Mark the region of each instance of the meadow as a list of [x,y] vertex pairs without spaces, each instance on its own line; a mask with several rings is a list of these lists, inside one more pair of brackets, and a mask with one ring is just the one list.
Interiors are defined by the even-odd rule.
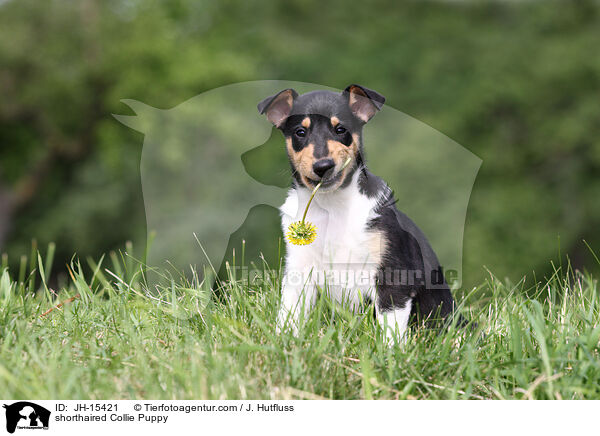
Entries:
[[[0,255],[0,314],[0,397],[18,399],[310,399],[600,399],[600,316],[597,281],[600,263],[593,253],[600,247],[600,57],[595,54],[600,43],[600,1],[382,1],[334,0],[325,9],[318,0],[228,2],[87,0],[80,2],[0,1]],[[125,100],[167,110],[220,87],[263,80],[287,80],[341,89],[356,82],[386,95],[386,107],[366,128],[368,166],[379,175],[429,175],[428,154],[407,124],[380,124],[395,109],[482,159],[473,184],[466,217],[460,219],[460,234],[450,230],[448,216],[438,206],[440,196],[454,206],[457,200],[417,181],[391,180],[400,199],[416,204],[433,225],[404,209],[424,230],[459,237],[464,288],[454,292],[462,312],[472,323],[467,329],[430,330],[413,325],[404,346],[385,347],[368,306],[355,315],[322,297],[298,337],[275,333],[275,320],[280,298],[277,238],[281,236],[278,212],[262,201],[254,203],[244,224],[231,236],[227,254],[242,240],[248,241],[245,259],[267,260],[256,268],[272,272],[251,283],[236,274],[246,261],[234,259],[206,279],[183,277],[177,270],[151,271],[141,261],[150,235],[161,230],[150,224],[142,185],[144,136],[112,116],[135,114]],[[269,188],[290,186],[283,137],[272,134],[269,141],[239,156],[247,176]],[[200,220],[184,213],[210,237],[232,203],[194,183],[173,189],[187,202],[191,194],[215,205],[214,219]],[[171,142],[161,142],[157,157],[179,175],[195,160],[169,146],[179,139],[166,124],[155,124]],[[230,126],[232,112],[209,106],[224,131],[245,139],[254,127]],[[224,176],[209,180],[221,192],[248,192],[250,185],[242,179]],[[262,95],[244,107],[240,93],[227,101],[253,115],[257,127],[268,125],[255,108]],[[182,228],[171,215],[178,207],[165,205],[167,230]],[[432,154],[456,175],[466,175],[442,154]],[[161,275],[163,286],[153,287],[148,273]],[[372,143],[385,148],[386,153],[370,153]],[[222,149],[212,146],[209,154],[220,157]],[[196,141],[182,141],[196,151]],[[189,173],[204,175],[196,166]]]
[[0,274],[0,390],[3,398],[151,399],[600,399],[600,306],[596,281],[590,275],[573,270],[569,265],[553,265],[555,274],[531,287],[496,279],[492,274],[478,287],[456,294],[463,314],[473,323],[466,329],[431,330],[412,325],[405,345],[385,346],[373,320],[373,307],[365,307],[356,315],[321,296],[298,337],[274,332],[279,296],[278,274],[265,274],[255,283],[237,279],[231,264],[229,278],[211,286],[212,280],[187,279],[167,271],[162,273],[170,285],[148,289],[144,265],[124,252],[114,252],[98,261],[73,259],[67,267],[68,278],[54,289],[46,282],[52,271],[54,244],[21,258],[21,270],[11,271],[5,256]]

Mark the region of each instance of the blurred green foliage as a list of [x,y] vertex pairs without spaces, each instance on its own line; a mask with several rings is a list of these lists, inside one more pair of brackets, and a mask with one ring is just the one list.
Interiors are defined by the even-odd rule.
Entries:
[[[336,1],[242,2],[105,0],[59,1],[0,1],[0,245],[14,263],[34,236],[42,244],[56,240],[58,259],[68,259],[72,254],[93,255],[121,246],[126,239],[145,240],[146,232],[139,169],[143,136],[116,122],[111,113],[130,113],[119,100],[135,99],[160,108],[172,107],[208,89],[239,81],[273,79],[297,80],[341,88],[351,83],[361,83],[386,95],[389,105],[429,124],[484,159],[473,192],[465,229],[465,284],[477,283],[485,273],[484,264],[498,275],[516,279],[533,269],[540,274],[547,272],[548,260],[568,252],[576,266],[597,267],[583,241],[600,248],[600,56],[600,5],[599,1],[555,2],[392,2]],[[3,219],[12,225],[2,234]]]

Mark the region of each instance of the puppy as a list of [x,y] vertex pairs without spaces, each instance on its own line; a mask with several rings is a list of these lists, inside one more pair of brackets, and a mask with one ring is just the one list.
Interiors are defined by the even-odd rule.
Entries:
[[[343,92],[315,91],[300,95],[293,89],[286,89],[258,103],[258,110],[283,133],[293,176],[292,186],[285,202],[280,209],[284,234],[291,223],[300,220],[315,186],[322,181],[306,216],[307,221],[317,226],[317,237],[311,245],[295,246],[286,239],[286,255],[285,272],[282,284],[282,300],[278,318],[278,330],[290,326],[295,334],[315,302],[319,291],[327,292],[333,299],[356,310],[362,302],[374,303],[377,320],[389,339],[402,339],[412,315],[423,320],[444,319],[453,312],[454,302],[435,253],[418,227],[405,215],[396,209],[392,190],[382,179],[369,172],[365,164],[363,149],[363,127],[383,106],[385,98],[377,92],[358,85],[350,85]],[[349,157],[351,163],[343,167]]]

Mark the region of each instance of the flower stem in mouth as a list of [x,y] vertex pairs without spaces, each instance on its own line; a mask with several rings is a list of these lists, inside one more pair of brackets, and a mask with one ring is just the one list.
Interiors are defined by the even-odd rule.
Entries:
[[[290,242],[295,245],[309,245],[316,239],[316,226],[309,222],[305,222],[306,216],[309,208],[316,193],[323,183],[322,179],[315,187],[312,192],[306,207],[301,221],[292,223],[288,228],[287,237]],[[343,171],[352,159],[349,157],[345,162],[340,171]]]

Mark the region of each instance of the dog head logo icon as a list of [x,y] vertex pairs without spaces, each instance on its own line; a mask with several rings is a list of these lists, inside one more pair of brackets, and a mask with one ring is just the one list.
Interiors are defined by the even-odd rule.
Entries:
[[45,408],[34,403],[23,401],[4,406],[6,415],[6,428],[9,433],[14,433],[17,428],[22,429],[48,429],[50,416],[51,412]]

